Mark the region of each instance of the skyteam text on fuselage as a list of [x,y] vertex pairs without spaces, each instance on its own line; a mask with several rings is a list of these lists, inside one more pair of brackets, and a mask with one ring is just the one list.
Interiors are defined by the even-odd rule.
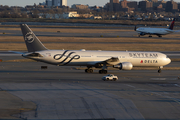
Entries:
[[84,71],[88,73],[93,73],[93,67],[98,68],[100,68],[99,73],[103,73],[105,74],[107,73],[107,69],[108,67],[112,67],[116,68],[120,70],[130,70],[134,67],[159,67],[158,73],[159,72],[161,72],[161,68],[166,65],[170,63],[171,61],[165,54],[158,52],[141,52],[131,51],[133,52],[127,51],[99,51],[89,50],[87,51],[83,49],[81,50],[48,50],[41,42],[26,24],[20,24],[21,28],[24,38],[28,51],[28,53],[24,53],[22,56],[26,58],[27,58],[42,62],[59,66],[87,66],[87,69]]
[[149,35],[149,37],[152,37],[152,35],[157,35],[158,37],[162,37],[162,35],[165,35],[170,34],[176,32],[178,32],[173,30],[173,29],[175,21],[175,17],[171,23],[168,28],[156,28],[144,27],[140,27],[136,29],[136,28],[135,26],[135,31],[139,34],[139,38],[140,36]]

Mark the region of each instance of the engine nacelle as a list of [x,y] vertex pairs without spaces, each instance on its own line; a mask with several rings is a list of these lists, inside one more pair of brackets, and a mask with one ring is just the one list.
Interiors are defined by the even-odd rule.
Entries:
[[117,68],[121,70],[132,70],[133,66],[132,63],[128,62],[124,62],[122,63],[118,64],[120,65],[115,65],[112,67]]

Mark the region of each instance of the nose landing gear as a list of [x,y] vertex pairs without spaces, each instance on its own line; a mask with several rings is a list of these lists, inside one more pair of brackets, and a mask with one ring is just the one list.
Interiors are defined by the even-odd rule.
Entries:
[[159,68],[158,73],[161,73],[163,71],[160,69]]
[[160,66],[158,72],[159,73],[163,72],[162,71],[163,66]]

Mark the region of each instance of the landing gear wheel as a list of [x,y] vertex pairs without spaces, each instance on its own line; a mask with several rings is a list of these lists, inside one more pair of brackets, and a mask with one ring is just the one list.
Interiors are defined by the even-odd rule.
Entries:
[[99,70],[99,73],[102,74],[107,74],[107,70]]
[[160,70],[159,68],[158,73],[161,73],[161,69]]
[[153,37],[151,35],[148,37]]
[[102,73],[107,74],[107,70],[103,70],[105,71]]
[[118,79],[114,78],[112,79],[115,81]]
[[85,72],[88,73],[93,73],[93,69],[85,69]]
[[89,73],[93,73],[93,69],[89,69]]

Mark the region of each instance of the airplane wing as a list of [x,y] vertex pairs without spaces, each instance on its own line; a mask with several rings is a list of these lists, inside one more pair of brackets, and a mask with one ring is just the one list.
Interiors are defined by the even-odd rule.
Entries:
[[152,32],[148,32],[144,34],[151,35],[164,35],[162,34]]
[[113,57],[104,61],[94,62],[92,62],[89,64],[97,67],[102,67],[105,63],[105,65],[110,66],[116,65],[120,63],[120,61],[117,57]]
[[157,35],[157,33],[151,32],[142,32],[146,34]]
[[113,57],[105,61],[102,62],[106,62],[104,63],[111,65],[115,65],[119,63],[120,62],[118,58]]
[[90,62],[89,65],[92,66],[101,67],[105,64],[107,66],[111,66],[116,65],[120,63],[119,59],[116,57],[112,57],[108,59],[103,61],[94,62]]
[[7,51],[9,52],[18,54],[22,54],[21,55],[25,53],[25,52],[12,51]]
[[150,32],[140,32],[140,35],[146,35],[147,34],[156,35],[158,33]]

